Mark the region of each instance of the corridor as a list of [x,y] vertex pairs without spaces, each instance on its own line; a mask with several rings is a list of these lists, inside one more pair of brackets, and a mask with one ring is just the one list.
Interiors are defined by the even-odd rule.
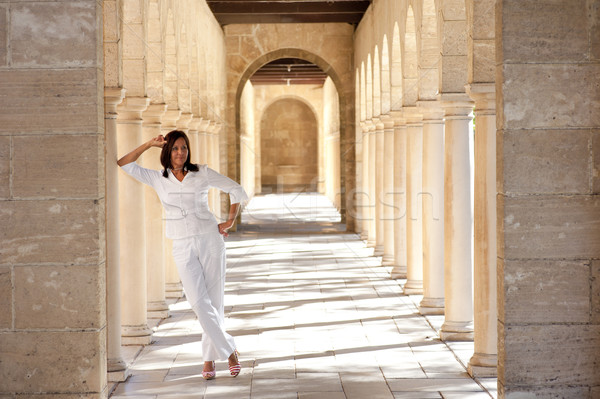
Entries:
[[405,280],[390,280],[390,267],[380,266],[380,262],[356,235],[345,233],[338,214],[326,197],[316,194],[285,194],[254,197],[244,211],[240,228],[227,239],[228,266],[225,303],[227,329],[236,339],[243,367],[241,374],[235,379],[229,376],[226,362],[217,363],[217,380],[207,381],[202,380],[201,329],[185,299],[170,303],[170,318],[163,320],[156,326],[152,344],[145,347],[127,347],[123,352],[133,359],[130,369],[132,374],[127,381],[116,386],[111,397],[144,399],[227,398],[318,399],[439,398],[474,399],[496,397],[496,378],[471,380],[465,368],[473,351],[473,342],[440,342],[436,333],[443,321],[443,316],[421,316],[416,309],[421,297],[403,295],[401,287]]

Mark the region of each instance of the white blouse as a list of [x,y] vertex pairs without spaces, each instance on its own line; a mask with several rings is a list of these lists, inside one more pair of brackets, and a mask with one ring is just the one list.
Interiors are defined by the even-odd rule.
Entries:
[[167,178],[163,177],[162,171],[143,168],[134,161],[121,167],[125,172],[137,180],[154,188],[165,210],[166,228],[166,237],[172,239],[179,239],[218,230],[218,223],[208,206],[208,191],[211,186],[228,193],[232,204],[244,202],[249,198],[243,188],[233,180],[220,174],[206,165],[199,165],[199,172],[188,172],[181,183],[169,169]]

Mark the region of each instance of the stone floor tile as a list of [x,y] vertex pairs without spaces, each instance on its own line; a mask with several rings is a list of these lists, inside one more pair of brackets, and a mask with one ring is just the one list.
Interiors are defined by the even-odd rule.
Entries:
[[345,393],[341,392],[300,392],[298,395],[298,399],[346,399]]
[[439,399],[443,397],[437,392],[394,392],[394,399]]
[[467,391],[474,392],[478,392],[482,391],[480,386],[470,378],[458,379],[436,379],[432,378],[418,379],[387,379],[388,383],[392,391],[436,391],[459,392]]

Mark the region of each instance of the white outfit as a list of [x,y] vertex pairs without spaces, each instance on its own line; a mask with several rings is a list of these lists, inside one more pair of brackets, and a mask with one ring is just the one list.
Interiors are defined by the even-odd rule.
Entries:
[[213,187],[229,193],[231,203],[241,203],[249,198],[239,184],[204,165],[199,165],[199,172],[188,172],[181,183],[169,169],[168,178],[163,177],[162,171],[146,169],[133,162],[122,166],[123,170],[137,180],[154,188],[164,206],[166,218],[166,237],[173,239],[173,254],[187,298],[204,331],[202,343],[204,361],[227,359],[235,349],[234,339],[224,330],[224,317],[225,245],[222,237],[218,230],[217,220],[208,208],[208,188]]

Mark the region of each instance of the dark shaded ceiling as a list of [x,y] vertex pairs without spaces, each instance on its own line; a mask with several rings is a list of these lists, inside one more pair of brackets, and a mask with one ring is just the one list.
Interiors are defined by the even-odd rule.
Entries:
[[208,5],[221,25],[234,24],[279,23],[321,23],[332,22],[357,24],[372,1],[339,0],[211,0],[207,0]]
[[322,85],[327,77],[327,74],[318,66],[308,61],[295,58],[281,58],[266,64],[259,69],[250,79],[253,85],[265,85],[282,84],[286,85],[297,84],[311,84]]

